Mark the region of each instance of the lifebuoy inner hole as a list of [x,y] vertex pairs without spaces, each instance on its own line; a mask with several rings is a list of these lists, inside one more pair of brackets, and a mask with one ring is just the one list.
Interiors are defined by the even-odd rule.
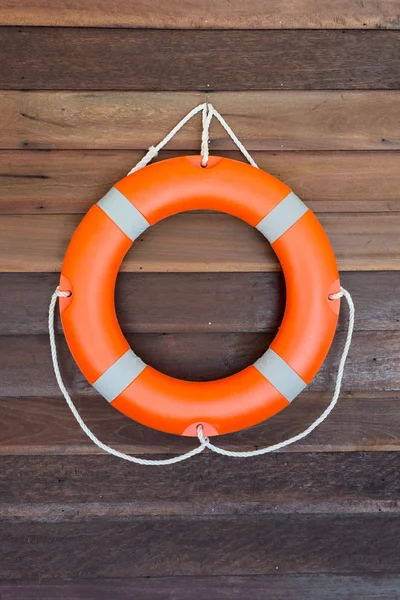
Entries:
[[[116,285],[116,309],[121,328],[133,351],[145,362],[162,373],[185,380],[204,381],[223,378],[233,374],[252,364],[266,351],[273,339],[282,320],[285,304],[285,284],[282,272],[179,272],[179,264],[169,261],[168,242],[166,238],[165,243],[165,263],[170,272],[149,272],[139,264],[135,273],[119,273]],[[147,230],[137,239],[128,252],[124,260],[136,253],[135,262],[140,262],[140,257],[146,255],[146,259],[154,254],[152,244],[161,255],[164,249],[158,241],[154,244],[157,235],[165,236],[164,227],[165,219]],[[219,242],[213,255],[213,261],[216,265],[226,259],[224,244]],[[256,238],[262,236],[257,231],[238,219],[227,215]],[[201,232],[194,231],[193,245],[202,245]],[[181,215],[174,215],[167,220],[175,220],[178,229]],[[201,253],[197,247],[196,255],[201,262]],[[268,249],[269,243],[262,237],[262,241]],[[204,262],[210,258],[206,250]]]

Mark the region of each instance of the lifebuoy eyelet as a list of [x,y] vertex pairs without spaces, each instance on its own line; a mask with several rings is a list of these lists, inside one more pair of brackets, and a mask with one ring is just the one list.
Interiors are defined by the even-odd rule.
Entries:
[[[344,295],[340,292],[335,292],[337,293],[330,293],[328,296],[328,300],[330,301],[339,300]],[[341,295],[338,295],[339,294]]]

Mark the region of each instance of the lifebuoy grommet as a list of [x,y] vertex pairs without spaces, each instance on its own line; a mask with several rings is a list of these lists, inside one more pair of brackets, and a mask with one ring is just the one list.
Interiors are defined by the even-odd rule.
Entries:
[[[146,167],[122,179],[88,212],[77,229],[68,247],[61,273],[60,289],[72,291],[71,297],[59,299],[63,328],[71,353],[88,382],[116,408],[131,418],[155,429],[182,435],[195,436],[197,424],[202,424],[205,435],[225,434],[245,428],[265,420],[284,408],[310,383],[322,364],[333,340],[340,307],[340,299],[329,299],[329,295],[340,290],[338,270],[330,243],[317,218],[285,184],[267,173],[241,162],[219,157],[210,157],[206,168],[201,168],[201,156],[190,156],[165,160]],[[164,375],[146,364],[132,351],[119,326],[114,305],[115,282],[121,262],[133,242],[147,227],[170,215],[194,209],[209,209],[229,213],[256,227],[271,244],[282,266],[286,284],[286,305],[282,324],[269,349],[251,366],[225,379],[205,382],[184,381]]]

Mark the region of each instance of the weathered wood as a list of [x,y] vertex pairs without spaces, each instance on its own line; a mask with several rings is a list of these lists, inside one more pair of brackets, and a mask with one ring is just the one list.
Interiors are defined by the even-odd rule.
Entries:
[[[104,92],[4,92],[0,93],[1,149],[144,149],[162,139],[189,110],[206,99],[206,93]],[[250,92],[220,92],[207,95],[223,115],[249,150],[389,150],[400,149],[400,128],[398,114],[400,92],[365,91],[361,92],[317,91],[295,92],[254,91]],[[201,119],[197,117],[187,124],[169,144],[167,148],[199,151],[200,145]],[[232,149],[233,143],[217,123],[211,125],[211,152]]]
[[[199,333],[193,334],[128,334],[127,338],[133,349],[146,363],[174,377],[190,380],[202,381],[225,377],[248,366],[263,354],[274,337],[273,333]],[[48,336],[9,336],[1,338],[0,356],[1,374],[1,397],[38,396],[60,395],[53,372],[50,355]],[[354,335],[343,383],[343,389],[355,391],[400,391],[400,380],[398,368],[400,356],[400,332],[358,332]],[[60,335],[57,340],[61,362],[66,382],[73,393],[93,396],[98,394],[86,381],[75,364],[66,345],[64,337]],[[344,342],[344,332],[339,331],[335,337],[331,351],[319,373],[310,385],[312,391],[327,391],[333,383]]]
[[0,53],[6,59],[0,65],[0,88],[8,89],[138,90],[249,90],[272,89],[282,90],[335,89],[397,89],[399,85],[399,37],[396,31],[362,31],[352,30],[306,31],[271,31],[250,30],[244,31],[158,30],[3,27],[0,31]]
[[[138,273],[121,273],[117,279],[116,294],[117,313],[123,331],[129,333],[258,332],[275,330],[279,326],[284,308],[285,296],[283,275],[279,273]],[[21,334],[47,334],[47,315],[49,299],[59,282],[59,274],[33,273],[1,273],[0,278],[0,335]],[[400,308],[395,291],[400,282],[400,274],[396,271],[387,272],[350,272],[341,274],[341,284],[352,293],[357,312],[355,330],[379,330],[398,331],[400,327]],[[347,318],[347,312],[344,306],[340,316],[341,325]],[[61,325],[57,320],[57,331],[61,333]]]
[[[269,271],[280,270],[275,253],[258,231],[237,219],[228,215],[217,213],[184,213],[164,220],[147,230],[128,253],[121,267],[122,271],[172,272]],[[0,272],[59,272],[70,239],[82,215],[0,215]],[[400,213],[377,213],[357,214],[349,213],[344,215],[336,214],[320,214],[320,219],[331,241],[340,270],[400,270]]]
[[76,515],[62,518],[62,514],[34,519],[16,517],[3,520],[1,524],[0,577],[28,579],[65,578],[93,579],[112,577],[185,575],[257,574],[314,573],[370,574],[375,572],[398,573],[400,566],[399,540],[400,532],[400,521],[397,514],[350,514],[346,515],[304,514],[260,514],[172,517],[159,515],[126,518],[112,517],[79,517],[79,508]]
[[400,577],[396,575],[371,574],[362,576],[342,575],[278,575],[262,576],[182,577],[116,579],[101,579],[97,581],[42,581],[38,583],[31,581],[0,581],[0,590],[3,600],[84,600],[130,600],[134,597],[143,600],[185,600],[189,597],[193,600],[203,600],[205,596],[217,600],[252,598],[252,600],[263,600],[267,597],[280,600],[338,600],[398,600],[400,593]]
[[353,4],[345,0],[338,0],[333,4],[326,0],[317,3],[313,0],[286,0],[280,3],[278,12],[274,0],[248,0],[245,4],[239,0],[215,3],[210,0],[205,0],[201,5],[191,0],[169,0],[168,4],[160,0],[125,1],[114,0],[112,7],[106,2],[87,0],[83,4],[75,0],[55,0],[46,6],[42,0],[25,0],[23,5],[17,0],[8,0],[6,5],[0,7],[0,25],[99,27],[166,28],[235,29],[334,29],[399,28],[399,10],[396,0],[366,0],[360,4]]
[[[0,151],[0,175],[2,186],[2,194],[0,200],[0,214],[71,213],[83,213],[109,190],[114,183],[126,175],[129,170],[144,154],[140,151],[69,151],[53,152],[31,151]],[[279,152],[254,152],[253,156],[260,167],[287,183],[307,204],[311,209],[322,212],[373,212],[400,211],[400,192],[397,185],[400,166],[400,152],[354,152]],[[240,153],[222,151],[223,155],[236,160],[245,160]],[[167,159],[183,153],[177,151],[161,152],[159,159]]]
[[[327,423],[299,442],[285,449],[286,453],[298,452],[377,451],[400,450],[399,430],[400,426],[400,396],[395,394],[369,394],[360,395],[343,392],[336,408],[331,414]],[[0,455],[99,454],[99,450],[82,432],[62,398],[15,398],[1,399]],[[73,398],[83,418],[101,440],[123,451],[134,454],[174,454],[186,451],[194,447],[194,439],[165,434],[145,427],[125,417],[100,398],[85,398],[74,393]],[[223,447],[234,450],[252,449],[273,444],[301,432],[321,414],[331,398],[332,393],[310,393],[304,394],[278,415],[255,427],[218,439],[218,443]]]
[[[35,514],[35,506],[43,504],[61,505],[66,512],[86,503],[92,503],[91,512],[111,511],[114,504],[130,504],[124,508],[136,514],[188,514],[188,510],[205,514],[248,510],[264,512],[273,508],[278,512],[285,512],[296,507],[296,512],[322,513],[343,512],[373,513],[379,510],[390,512],[400,510],[392,502],[399,497],[398,452],[347,452],[343,453],[272,454],[252,459],[229,462],[224,458],[210,453],[199,456],[190,461],[158,469],[148,469],[144,475],[143,466],[120,461],[108,456],[3,456],[0,477],[0,514],[9,516],[23,510],[26,516]],[[241,484],[232,486],[232,478]],[[197,506],[193,503],[204,503],[204,507]]]

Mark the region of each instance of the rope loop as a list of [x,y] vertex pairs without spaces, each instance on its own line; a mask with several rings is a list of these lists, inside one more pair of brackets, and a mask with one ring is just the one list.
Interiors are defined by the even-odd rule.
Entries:
[[127,174],[128,176],[146,166],[157,156],[159,152],[180,130],[194,116],[200,112],[202,113],[201,155],[202,157],[201,166],[207,167],[209,156],[209,130],[213,116],[217,119],[226,132],[251,165],[256,168],[259,168],[255,161],[219,112],[214,108],[212,104],[205,102],[195,107],[185,115],[173,129],[155,146],[150,146],[146,154]]
[[202,425],[197,425],[197,434],[200,445],[184,454],[166,459],[155,460],[138,458],[116,450],[100,441],[82,419],[69,394],[62,379],[58,362],[54,328],[54,317],[57,298],[71,296],[71,291],[60,291],[58,286],[51,298],[48,317],[48,324],[52,362],[57,382],[62,393],[72,413],[82,430],[96,446],[105,452],[127,461],[138,464],[153,466],[175,464],[203,452],[205,448],[218,454],[225,456],[239,458],[245,458],[257,456],[277,451],[306,437],[324,421],[332,411],[337,403],[339,397],[346,361],[350,347],[354,328],[355,308],[350,293],[341,287],[339,293],[347,300],[349,311],[348,329],[345,344],[339,364],[334,392],[331,402],[320,416],[307,428],[302,432],[284,441],[264,448],[251,451],[229,451],[212,444],[207,436],[204,436]]

